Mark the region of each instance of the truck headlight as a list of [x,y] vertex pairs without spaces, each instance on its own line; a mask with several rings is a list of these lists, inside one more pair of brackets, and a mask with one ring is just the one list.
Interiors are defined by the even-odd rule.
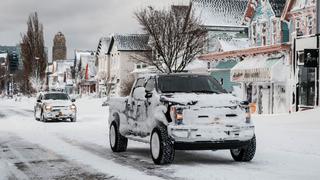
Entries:
[[70,108],[72,111],[76,111],[76,107],[73,103],[70,107]]
[[50,105],[45,105],[45,110],[48,111],[52,111],[52,106]]
[[248,101],[243,101],[241,102],[240,103],[240,108],[245,111],[245,118],[246,116],[245,122],[247,123],[251,123],[251,114],[250,110],[249,103]]
[[170,114],[171,118],[175,123],[177,125],[182,125],[183,123],[183,109],[181,108],[177,108],[179,107],[172,106],[170,109]]

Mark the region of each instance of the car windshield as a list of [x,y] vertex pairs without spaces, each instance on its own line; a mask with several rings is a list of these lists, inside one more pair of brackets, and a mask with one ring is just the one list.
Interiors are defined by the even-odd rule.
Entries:
[[45,94],[44,96],[44,100],[51,100],[49,99],[54,100],[68,100],[69,98],[67,94],[59,93],[51,93],[49,94]]
[[158,79],[159,88],[162,93],[172,93],[176,92],[187,93],[218,93],[218,94],[222,93],[226,93],[226,92],[218,82],[217,80],[210,76],[200,75],[169,75],[167,76],[160,76]]

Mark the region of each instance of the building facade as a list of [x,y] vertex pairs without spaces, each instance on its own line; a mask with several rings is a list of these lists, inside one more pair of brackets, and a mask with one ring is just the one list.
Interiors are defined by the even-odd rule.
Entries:
[[98,46],[96,55],[98,60],[97,65],[98,73],[97,78],[99,81],[99,95],[118,96],[126,96],[130,90],[132,84],[134,80],[134,76],[145,71],[148,67],[146,63],[142,63],[144,57],[144,53],[151,53],[151,50],[148,45],[149,36],[144,34],[118,34],[109,36],[108,38],[101,38]]
[[72,76],[72,72],[74,67],[74,60],[55,60],[49,67],[51,73],[49,76],[49,90],[58,90],[63,91],[69,94],[75,93],[74,92],[75,88],[75,84],[74,80]]
[[109,81],[110,77],[110,57],[108,53],[111,40],[111,37],[102,37],[99,41],[96,53],[97,63],[96,62],[97,66],[97,90],[98,96],[101,97],[107,96],[107,82]]
[[281,21],[281,16],[285,6],[285,0],[249,0],[243,16],[243,23],[249,27],[250,48],[229,51],[212,53],[199,57],[204,60],[215,60],[222,61],[229,58],[237,59],[238,63],[230,70],[230,81],[241,84],[241,98],[248,100],[256,109],[255,113],[262,114],[287,113],[291,111],[290,106],[290,81],[287,79],[290,79],[291,53],[290,45],[285,44],[289,38],[287,24]]
[[[205,53],[223,52],[228,51],[241,49],[249,47],[248,30],[248,26],[242,23],[242,18],[247,6],[248,0],[220,0],[212,1],[196,0],[192,0],[192,6],[196,17],[199,17],[200,21],[202,25],[207,31],[207,44],[205,48]],[[232,58],[229,59],[225,59],[222,61],[213,61],[209,63],[204,68],[208,67],[209,73],[215,78],[220,81],[223,87],[228,91],[233,91],[233,87],[239,84],[230,81],[230,71],[239,60]]]
[[17,46],[0,46],[0,53],[8,53],[9,59],[9,68],[11,73],[15,73],[16,71],[24,69],[23,68],[23,62],[21,54],[21,49],[20,45],[15,45]]
[[[291,103],[293,111],[297,111],[302,110],[313,108],[319,105],[319,44],[319,35],[316,34],[317,21],[316,10],[316,0],[288,0],[286,4],[285,10],[282,16],[282,20],[289,24],[290,28],[290,39],[292,43],[292,76],[292,98]],[[313,62],[311,64],[308,62]]]
[[96,58],[95,53],[94,51],[86,50],[76,50],[75,53],[75,59],[74,63],[75,71],[75,81],[77,88],[78,93],[81,94],[95,94],[96,92],[97,82],[96,77],[97,73],[96,66]]
[[109,94],[113,95],[124,96],[128,95],[131,88],[131,84],[132,84],[134,80],[134,76],[133,72],[138,69],[140,70],[147,67],[144,63],[142,63],[137,59],[144,58],[142,54],[146,53],[150,53],[151,51],[148,45],[149,36],[141,34],[124,34],[122,35],[114,35],[111,40],[111,43],[109,48],[110,62],[110,78],[109,83],[110,87]]
[[7,94],[8,86],[8,82],[10,79],[9,73],[10,75],[9,69],[9,65],[8,54],[6,53],[1,53],[0,51],[0,95],[4,95]]

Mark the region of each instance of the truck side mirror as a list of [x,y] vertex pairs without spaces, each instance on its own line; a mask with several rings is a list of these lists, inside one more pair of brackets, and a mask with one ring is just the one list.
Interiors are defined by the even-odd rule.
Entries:
[[134,89],[133,94],[134,95],[132,95],[134,99],[141,100],[145,100],[146,92],[145,93],[145,88],[143,87],[138,87]]
[[239,103],[241,104],[240,105],[244,107],[248,107],[249,105],[249,101],[243,101]]

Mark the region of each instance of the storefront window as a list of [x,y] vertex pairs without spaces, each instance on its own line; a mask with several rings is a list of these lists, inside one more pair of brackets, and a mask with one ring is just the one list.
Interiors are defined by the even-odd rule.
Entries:
[[314,106],[315,104],[315,68],[311,68],[300,66],[299,77],[299,104],[303,106]]
[[273,44],[276,44],[277,42],[276,35],[277,37],[277,20],[274,20],[273,23],[272,40]]
[[263,46],[267,44],[266,40],[267,32],[267,24],[265,23],[262,24],[262,30],[261,28],[262,34],[262,44]]
[[308,16],[307,19],[307,25],[308,33],[309,35],[313,34],[313,17],[312,16]]
[[298,65],[303,65],[304,63],[304,51],[300,51],[302,52],[298,52]]
[[297,21],[295,23],[295,27],[297,36],[300,36],[302,34],[301,29],[301,22],[299,21],[302,21],[298,18],[294,21]]

